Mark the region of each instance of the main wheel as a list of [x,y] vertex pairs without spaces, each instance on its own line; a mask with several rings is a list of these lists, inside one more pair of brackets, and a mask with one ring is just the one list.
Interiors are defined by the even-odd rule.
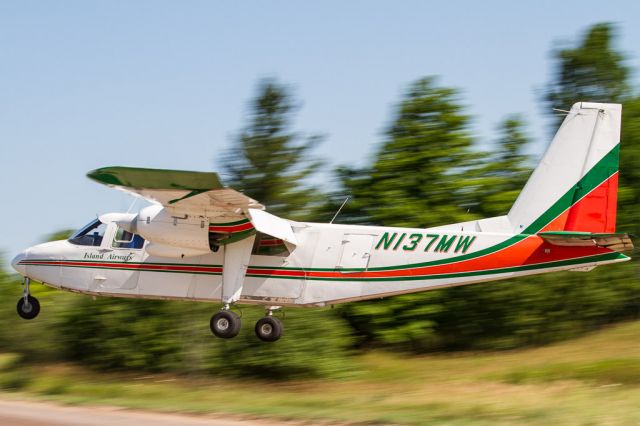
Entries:
[[268,342],[273,342],[278,340],[282,335],[283,329],[283,325],[278,319],[271,316],[266,316],[257,321],[255,328],[255,332],[258,338],[263,341]]
[[239,316],[233,312],[226,310],[219,312],[212,316],[210,323],[210,327],[214,335],[221,338],[230,338],[234,337],[239,333],[241,326],[241,321]]
[[17,304],[17,311],[19,316],[24,319],[29,320],[33,319],[39,314],[40,310],[40,305],[38,300],[30,294],[27,298],[27,304],[25,301],[24,296],[20,298]]

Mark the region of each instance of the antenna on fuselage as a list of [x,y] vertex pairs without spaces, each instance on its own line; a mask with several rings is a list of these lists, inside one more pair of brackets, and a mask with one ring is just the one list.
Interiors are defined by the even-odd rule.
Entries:
[[344,201],[333,217],[329,223],[333,223],[335,219],[336,219],[339,214],[350,198],[348,195]]

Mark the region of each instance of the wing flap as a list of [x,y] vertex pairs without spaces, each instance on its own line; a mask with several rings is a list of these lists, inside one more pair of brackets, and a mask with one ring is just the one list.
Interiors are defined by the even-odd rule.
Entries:
[[536,234],[551,244],[561,246],[586,247],[604,247],[618,252],[625,251],[629,251],[633,250],[634,246],[629,234],[623,233],[598,233],[582,232],[560,231],[550,231]]

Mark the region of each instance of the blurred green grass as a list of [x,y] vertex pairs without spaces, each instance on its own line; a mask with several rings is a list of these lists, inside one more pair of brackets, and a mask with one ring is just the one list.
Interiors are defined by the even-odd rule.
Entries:
[[169,412],[210,413],[215,412],[246,416],[295,420],[376,424],[446,425],[536,425],[639,424],[640,417],[640,322],[636,321],[611,327],[578,339],[544,347],[523,350],[420,356],[399,355],[375,351],[356,357],[360,369],[348,378],[330,380],[268,381],[210,378],[186,375],[115,373],[101,374],[79,365],[67,364],[26,364],[15,354],[0,354],[0,386],[5,393],[47,399],[69,404],[101,404]]

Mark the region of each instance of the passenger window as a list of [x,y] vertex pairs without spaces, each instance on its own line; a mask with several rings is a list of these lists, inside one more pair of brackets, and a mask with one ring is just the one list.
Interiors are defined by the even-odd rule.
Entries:
[[287,257],[290,253],[285,244],[283,240],[276,238],[264,233],[258,232],[253,247],[252,254],[258,255],[277,256]]
[[127,231],[123,229],[118,227],[114,236],[114,239],[112,243],[112,247],[116,248],[135,249],[141,249],[144,244],[144,239],[140,236]]
[[106,225],[101,222],[97,219],[96,219],[75,233],[68,241],[73,244],[77,245],[88,246],[100,246],[102,242],[104,234],[106,230]]

